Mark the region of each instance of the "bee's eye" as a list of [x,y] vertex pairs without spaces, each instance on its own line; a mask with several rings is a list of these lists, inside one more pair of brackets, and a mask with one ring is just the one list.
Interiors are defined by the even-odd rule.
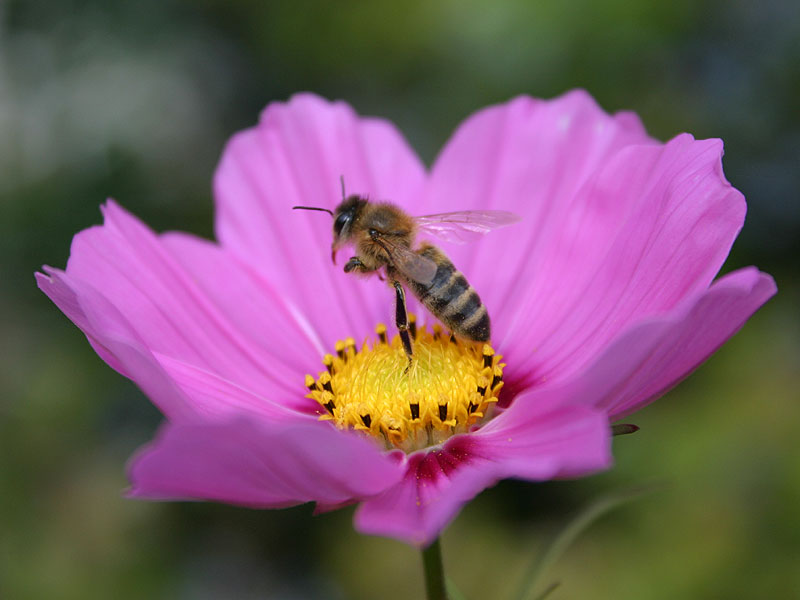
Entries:
[[352,216],[348,213],[341,213],[336,219],[334,223],[334,231],[337,236],[340,235],[344,227],[352,220]]

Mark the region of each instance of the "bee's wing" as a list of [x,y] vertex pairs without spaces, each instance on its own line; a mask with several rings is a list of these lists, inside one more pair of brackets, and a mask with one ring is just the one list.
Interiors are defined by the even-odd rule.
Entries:
[[415,217],[415,221],[422,232],[427,233],[448,242],[460,244],[474,241],[492,230],[512,224],[521,220],[520,216],[511,212],[495,210],[468,210]]
[[438,267],[436,263],[432,260],[416,253],[407,246],[395,243],[388,238],[381,238],[381,243],[388,253],[394,267],[404,275],[407,279],[426,285],[432,283]]

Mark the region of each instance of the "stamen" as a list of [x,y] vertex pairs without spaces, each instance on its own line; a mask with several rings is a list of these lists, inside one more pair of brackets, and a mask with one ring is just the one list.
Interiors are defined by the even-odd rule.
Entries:
[[503,362],[490,346],[457,339],[451,334],[444,335],[440,325],[434,325],[431,332],[426,326],[417,327],[415,315],[409,315],[409,332],[414,340],[414,356],[410,366],[399,335],[388,340],[386,325],[380,323],[375,329],[377,339],[365,341],[359,351],[353,337],[335,343],[335,354],[325,354],[322,361],[325,368],[315,380],[310,374],[304,378],[308,396],[320,404],[319,419],[331,421],[337,428],[357,430],[381,440],[388,449],[399,448],[407,452],[441,443],[454,434],[468,431],[491,416],[492,408],[502,387]]
[[502,369],[495,367],[493,378],[491,386],[493,390],[502,382]]
[[305,384],[307,388],[311,391],[317,390],[316,389],[316,382],[312,376],[310,375],[305,375]]
[[494,350],[488,345],[484,345],[483,349],[484,367],[490,367],[492,363],[492,358],[494,354]]
[[330,373],[323,373],[320,377],[318,382],[322,387],[326,391],[330,393],[334,393],[333,392]]
[[355,355],[355,341],[352,337],[348,337],[345,341],[345,358],[348,359]]

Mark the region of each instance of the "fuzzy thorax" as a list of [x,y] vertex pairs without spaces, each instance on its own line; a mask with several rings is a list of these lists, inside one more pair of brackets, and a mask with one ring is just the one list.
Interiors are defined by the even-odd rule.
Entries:
[[311,398],[319,404],[320,419],[331,421],[340,429],[352,429],[363,432],[383,441],[387,449],[398,448],[408,452],[438,444],[455,434],[466,432],[487,418],[503,384],[502,375],[504,365],[489,345],[467,342],[443,333],[440,325],[434,325],[433,330],[415,326],[414,316],[410,315],[414,357],[410,365],[398,334],[388,341],[386,325],[380,324],[376,327],[377,340],[365,341],[359,351],[352,337],[336,343],[335,354],[326,354],[323,359],[326,369],[316,378],[306,374],[305,382]]

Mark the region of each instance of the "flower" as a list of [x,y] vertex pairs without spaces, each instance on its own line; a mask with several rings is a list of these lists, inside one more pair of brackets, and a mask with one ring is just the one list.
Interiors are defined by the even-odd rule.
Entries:
[[[355,528],[421,545],[432,542],[466,502],[504,477],[538,480],[585,475],[610,465],[610,422],[643,407],[685,377],[732,335],[777,290],[770,276],[748,267],[713,281],[742,225],[745,211],[744,197],[725,180],[721,166],[722,142],[680,135],[664,144],[650,138],[633,113],[607,114],[582,90],[548,101],[523,97],[479,111],[460,126],[428,173],[394,126],[383,120],[358,117],[348,105],[305,94],[268,106],[257,126],[235,135],[226,147],[215,178],[217,244],[178,232],[157,235],[111,200],[103,208],[105,223],[75,235],[66,271],[45,267],[38,285],[84,333],[103,361],[136,383],[167,417],[161,432],[130,462],[131,496],[158,499],[204,499],[262,508],[282,507],[312,501],[323,511],[356,502]],[[396,443],[370,420],[329,423],[326,369],[356,388],[355,398],[373,397],[363,376],[341,374],[358,349],[353,340],[373,339],[363,351],[379,353],[392,347],[374,336],[375,325],[393,320],[392,291],[375,278],[357,280],[326,261],[332,226],[326,214],[289,210],[295,204],[333,208],[340,200],[340,175],[351,193],[393,201],[412,214],[491,208],[516,212],[523,222],[471,245],[442,247],[475,288],[492,316],[492,345],[465,359],[468,394],[483,380],[482,408],[449,408],[426,417],[428,431],[459,430],[404,447],[405,436]],[[380,388],[398,369],[368,361],[372,384]],[[433,344],[432,318],[415,304],[420,321],[419,344]],[[404,397],[405,426],[415,419]]]

